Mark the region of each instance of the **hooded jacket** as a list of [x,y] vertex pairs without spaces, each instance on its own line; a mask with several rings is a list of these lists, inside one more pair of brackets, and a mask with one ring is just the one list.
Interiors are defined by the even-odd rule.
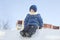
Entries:
[[32,25],[38,27],[38,26],[41,27],[43,26],[43,21],[40,15],[41,14],[30,15],[32,14],[27,14],[27,15],[24,21],[24,27],[29,26],[27,25]]

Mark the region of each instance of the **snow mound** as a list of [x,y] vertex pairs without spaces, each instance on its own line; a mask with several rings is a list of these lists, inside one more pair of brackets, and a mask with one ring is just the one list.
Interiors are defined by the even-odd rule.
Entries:
[[[41,30],[38,29],[34,35],[30,38],[26,37],[23,37],[19,34],[20,30],[9,30],[5,31],[4,30],[5,34],[2,38],[3,39],[0,39],[1,40],[60,40],[59,36],[60,38],[60,30],[47,29],[39,29]],[[57,36],[57,37],[56,38],[56,36]],[[1,37],[0,36],[0,38],[1,38]]]
[[[59,32],[60,34],[59,30],[47,29],[39,29],[41,30],[38,29],[34,35],[30,38],[26,37],[26,38],[20,36],[20,40],[60,40],[60,36]],[[55,36],[55,37],[54,38],[54,36]]]

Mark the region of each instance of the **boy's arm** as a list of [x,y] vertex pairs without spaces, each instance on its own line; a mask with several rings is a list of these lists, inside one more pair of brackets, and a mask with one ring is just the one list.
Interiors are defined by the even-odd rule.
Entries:
[[26,27],[28,22],[29,16],[30,15],[27,15],[24,21],[24,27]]
[[38,16],[39,28],[40,30],[43,26],[43,21],[40,15]]

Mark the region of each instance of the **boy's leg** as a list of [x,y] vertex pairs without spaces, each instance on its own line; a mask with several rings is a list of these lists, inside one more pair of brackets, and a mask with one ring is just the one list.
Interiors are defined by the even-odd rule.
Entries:
[[24,27],[24,30],[19,33],[24,37],[31,37],[36,31],[37,27],[29,25],[29,27],[28,25],[25,29]]
[[36,31],[37,27],[33,26],[30,26],[30,28],[27,33],[28,35],[26,36],[31,37]]
[[27,28],[26,26],[25,33],[26,37],[30,37],[30,34],[28,32],[30,28],[31,30],[31,26],[30,24]]
[[37,27],[33,26],[32,25],[30,30],[29,28],[29,32],[31,35],[35,33],[37,29]]
[[25,29],[24,27],[24,30],[20,31],[20,34],[24,37],[26,37],[25,33],[26,34],[28,35],[27,32],[29,30],[29,26],[28,25]]
[[23,29],[21,32],[20,30],[20,34],[24,37],[25,37],[25,33]]

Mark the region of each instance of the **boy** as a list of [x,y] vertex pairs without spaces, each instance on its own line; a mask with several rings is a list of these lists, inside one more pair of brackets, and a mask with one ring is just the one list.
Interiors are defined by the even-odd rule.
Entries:
[[24,37],[30,37],[35,33],[38,28],[41,29],[42,26],[43,28],[43,22],[41,17],[40,14],[35,13],[37,12],[37,8],[36,5],[31,5],[30,9],[29,10],[30,13],[28,14],[27,15],[24,21],[24,30],[19,33]]

